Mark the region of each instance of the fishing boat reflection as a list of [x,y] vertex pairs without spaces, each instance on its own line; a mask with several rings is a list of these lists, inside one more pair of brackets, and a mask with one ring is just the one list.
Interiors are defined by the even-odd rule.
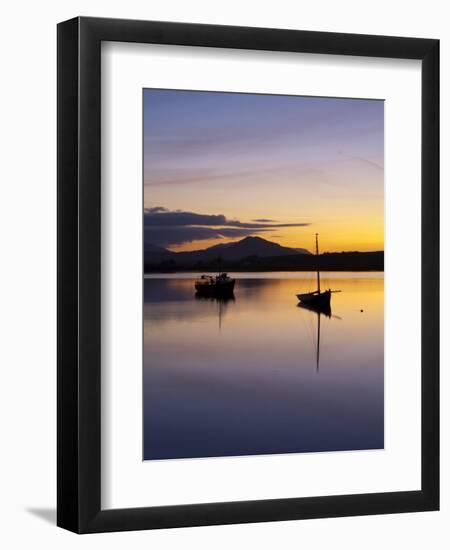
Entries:
[[235,297],[233,292],[229,293],[225,295],[207,296],[200,292],[196,292],[195,299],[199,301],[212,304],[215,303],[217,306],[218,322],[219,332],[221,331],[222,325],[222,318],[225,314],[229,304],[235,302]]

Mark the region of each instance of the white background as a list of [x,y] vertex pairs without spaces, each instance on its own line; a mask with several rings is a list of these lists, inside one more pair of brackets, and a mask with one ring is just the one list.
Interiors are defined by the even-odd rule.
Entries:
[[[2,261],[0,294],[1,340],[0,428],[1,440],[0,494],[1,542],[6,549],[33,546],[52,548],[98,548],[99,543],[114,549],[133,544],[133,548],[227,548],[231,546],[270,548],[275,546],[356,549],[400,546],[406,548],[447,548],[449,543],[450,493],[448,470],[450,443],[448,386],[449,344],[442,339],[442,512],[436,513],[320,520],[239,526],[195,528],[165,531],[99,535],[78,537],[54,527],[55,487],[55,358],[55,310],[56,248],[55,187],[56,165],[55,139],[56,119],[56,22],[80,14],[85,15],[298,28],[318,30],[441,38],[441,95],[450,98],[449,25],[444,1],[396,2],[380,0],[375,4],[347,0],[310,3],[278,1],[270,4],[229,0],[226,5],[207,1],[126,1],[67,0],[63,2],[16,2],[3,8],[1,40],[1,149],[0,178],[2,194],[0,224]],[[449,103],[442,101],[442,182],[449,181]],[[449,220],[442,215],[442,253],[443,279],[449,279]],[[449,292],[442,287],[443,335],[448,334]],[[442,213],[447,213],[449,205],[448,186],[442,186]]]
[[[420,489],[420,377],[420,339],[410,337],[420,334],[420,301],[410,297],[420,295],[420,225],[421,63],[413,60],[380,60],[342,56],[255,52],[138,44],[106,43],[102,52],[102,362],[102,508],[115,508],[177,504],[413,490]],[[239,91],[385,99],[385,297],[385,450],[209,458],[190,460],[142,461],[142,260],[142,87]],[[404,271],[404,257],[408,259],[408,277]],[[406,194],[409,208],[404,208]],[[399,211],[402,215],[399,232]]]

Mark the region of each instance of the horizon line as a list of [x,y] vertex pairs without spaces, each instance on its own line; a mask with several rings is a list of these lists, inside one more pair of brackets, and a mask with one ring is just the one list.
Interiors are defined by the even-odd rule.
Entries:
[[[274,241],[257,236],[247,236],[242,239],[221,243],[203,248],[198,248],[193,250],[175,251],[170,249],[170,245],[166,246],[156,245],[150,242],[144,243],[144,253],[146,244],[154,246],[162,249],[173,254],[182,254],[200,252],[205,251],[218,246],[236,244],[251,239],[255,239],[279,246],[280,247],[289,249],[293,251],[305,250],[310,255],[316,255],[314,252],[310,252],[308,248],[297,246],[299,247],[285,246]],[[347,253],[375,253],[384,252],[384,247],[383,249],[365,250],[352,249],[350,250],[341,250],[323,251],[319,253],[319,256],[324,254]]]

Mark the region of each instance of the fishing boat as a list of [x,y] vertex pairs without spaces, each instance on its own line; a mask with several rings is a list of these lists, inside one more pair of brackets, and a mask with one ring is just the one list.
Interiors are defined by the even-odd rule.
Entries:
[[235,279],[230,278],[227,273],[219,273],[217,276],[203,275],[195,281],[195,290],[199,296],[232,296],[235,284]]
[[[310,308],[319,310],[326,312],[330,310],[331,298],[331,293],[340,292],[340,290],[334,290],[328,289],[321,292],[320,279],[320,271],[317,263],[317,288],[315,291],[307,293],[297,294],[297,297],[301,304]],[[315,234],[316,256],[319,257],[318,232]]]

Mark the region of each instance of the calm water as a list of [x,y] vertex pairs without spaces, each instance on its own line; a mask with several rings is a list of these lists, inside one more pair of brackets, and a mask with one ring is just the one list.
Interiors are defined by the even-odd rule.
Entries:
[[332,317],[320,316],[319,360],[317,362],[318,314],[297,306],[296,293],[314,290],[314,273],[252,273],[230,274],[237,279],[234,300],[223,302],[195,297],[193,284],[196,274],[158,275],[145,277],[144,286],[144,459],[154,459],[369,449],[382,448],[384,444],[383,307],[384,278],[382,273],[322,273],[323,288],[341,289],[342,293],[332,294]]

